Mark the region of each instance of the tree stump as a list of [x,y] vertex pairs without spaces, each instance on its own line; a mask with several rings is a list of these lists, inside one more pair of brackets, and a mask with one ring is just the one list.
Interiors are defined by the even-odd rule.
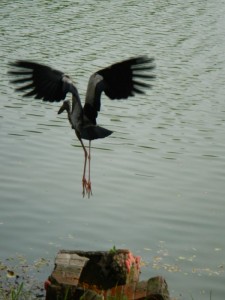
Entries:
[[46,290],[46,300],[81,299],[90,300],[111,299],[118,299],[122,300],[127,299],[142,300],[146,299],[153,300],[169,300],[169,294],[166,282],[162,277],[155,277],[145,281],[139,282],[140,268],[140,257],[133,255],[129,250],[123,249],[118,250],[104,251],[71,251],[63,250],[58,253],[55,262],[55,268],[45,284]]

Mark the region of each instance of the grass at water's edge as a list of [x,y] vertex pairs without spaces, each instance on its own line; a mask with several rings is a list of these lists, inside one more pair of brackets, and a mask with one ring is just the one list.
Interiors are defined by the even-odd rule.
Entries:
[[[0,260],[0,300],[31,300],[35,299],[44,300],[45,296],[44,282],[47,278],[48,271],[46,272],[47,267],[50,265],[50,261],[42,258],[36,261],[31,265],[26,260],[23,256],[16,256],[18,257],[6,259],[4,262]],[[213,294],[211,290],[207,296],[206,294],[205,300],[213,300]],[[121,300],[121,297],[118,299],[110,297],[108,300]],[[195,300],[190,293],[189,300]],[[182,300],[182,296],[181,298],[171,299],[172,300]],[[64,300],[67,300],[66,294]],[[124,297],[122,300],[126,300]],[[42,279],[39,278],[42,277]]]
[[[0,300],[22,300],[41,299],[45,299],[45,295],[43,294],[35,295],[30,291],[25,291],[23,287],[23,283],[22,283],[17,286],[19,287],[13,287],[9,290],[8,291],[2,290],[0,287]],[[110,296],[105,300],[128,300],[125,296],[119,297],[120,298],[114,296]],[[212,297],[212,293],[210,290],[209,298],[207,298],[205,299],[213,300]],[[66,293],[63,300],[67,300],[68,299],[67,295],[69,294],[67,293]],[[190,296],[190,300],[196,300],[191,296]],[[80,300],[85,300],[85,297],[81,297]],[[170,299],[173,300],[179,300],[177,299]]]
[[28,263],[26,259],[22,256],[18,256],[13,258],[9,258],[4,261],[0,261],[0,300],[29,300],[38,299],[42,300],[45,299],[45,293],[43,280],[37,279],[38,278],[46,276],[41,273],[46,274],[46,269],[49,265],[49,261],[42,258],[38,260],[31,264]]

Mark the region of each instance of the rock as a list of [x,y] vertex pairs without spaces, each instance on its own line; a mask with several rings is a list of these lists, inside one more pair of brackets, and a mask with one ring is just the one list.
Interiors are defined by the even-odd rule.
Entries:
[[161,277],[157,277],[151,278],[147,281],[143,281],[139,282],[140,268],[140,257],[133,255],[128,249],[121,249],[110,251],[90,251],[86,252],[82,251],[71,251],[63,250],[58,253],[55,262],[55,267],[51,275],[45,283],[46,289],[46,300],[61,300],[65,299],[70,300],[83,299],[87,300],[118,299],[127,299],[140,300],[144,299],[155,300],[169,300],[169,294],[166,281]]

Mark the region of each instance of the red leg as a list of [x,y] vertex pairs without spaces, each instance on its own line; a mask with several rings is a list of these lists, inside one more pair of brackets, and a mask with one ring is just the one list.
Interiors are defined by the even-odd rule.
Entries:
[[88,197],[89,199],[91,194],[92,195],[91,183],[90,176],[90,167],[91,163],[90,165],[91,157],[91,142],[89,139],[89,146],[88,161],[88,175],[87,190]]
[[86,166],[88,155],[87,151],[84,145],[82,140],[80,139],[81,144],[84,151],[84,166],[83,173],[82,182],[83,191],[82,193],[84,198],[86,192],[88,192],[87,187],[86,172]]

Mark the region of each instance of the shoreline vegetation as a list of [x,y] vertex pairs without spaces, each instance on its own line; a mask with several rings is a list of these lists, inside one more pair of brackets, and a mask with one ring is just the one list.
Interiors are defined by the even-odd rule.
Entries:
[[[38,299],[42,300],[47,299],[68,300],[72,299],[99,300],[103,299],[110,300],[129,300],[131,296],[128,290],[136,281],[137,293],[140,293],[138,286],[140,282],[141,292],[144,281],[138,282],[140,270],[140,257],[134,257],[129,250],[124,249],[118,250],[114,247],[108,251],[89,252],[77,251],[81,255],[90,255],[82,273],[82,276],[88,270],[89,273],[87,277],[97,278],[100,274],[100,277],[96,280],[100,280],[103,289],[94,290],[98,286],[90,284],[84,287],[82,281],[79,280],[80,284],[76,294],[82,292],[80,297],[74,297],[74,286],[56,282],[53,274],[56,273],[57,262],[57,256],[61,262],[63,258],[58,256],[63,254],[66,258],[69,255],[75,256],[73,251],[62,251],[58,253],[55,261],[55,268],[49,277],[49,268],[52,268],[52,263],[48,260],[41,258],[30,265],[24,256],[18,256],[14,258],[9,258],[4,261],[0,261],[0,300],[29,300]],[[116,272],[114,280],[119,278],[120,282],[118,285],[114,282],[109,283],[107,277],[102,278],[98,269],[96,272],[96,268],[99,264],[103,263],[102,267],[108,269],[111,277],[111,272]],[[150,289],[158,289],[158,276],[151,279]],[[165,298],[160,296],[154,299],[170,300],[166,285],[166,289]],[[111,289],[109,285],[106,291],[104,284],[111,285]],[[101,261],[95,262],[102,254]],[[139,294],[135,299],[140,299]],[[65,267],[69,266],[66,261]],[[63,267],[58,264],[59,268]],[[119,271],[122,270],[121,276]],[[69,261],[72,261],[70,256]],[[95,274],[92,273],[95,269]]]
[[[17,256],[5,259],[6,260],[0,260],[0,300],[29,300],[38,299],[42,300],[46,299],[46,292],[44,284],[47,279],[49,275],[49,270],[53,268],[54,262],[44,258],[40,258],[30,264],[25,257],[21,255],[17,255]],[[205,294],[205,300],[213,300],[213,292],[209,290],[209,293]],[[152,269],[158,270],[162,268],[160,264],[156,266],[156,262],[153,262]],[[112,298],[112,297],[107,300],[129,300],[126,298]],[[181,300],[183,296],[179,296],[179,298],[171,298],[171,300]],[[194,300],[194,299],[190,292],[190,300]],[[116,251],[115,246],[109,251]],[[62,299],[67,300],[68,298]]]
[[8,258],[3,261],[0,260],[0,300],[31,300],[36,299],[45,300],[45,295],[44,284],[41,278],[47,273],[46,268],[50,266],[50,261],[43,258],[38,259],[38,260],[31,264],[27,261],[25,257],[18,254],[15,258]]

